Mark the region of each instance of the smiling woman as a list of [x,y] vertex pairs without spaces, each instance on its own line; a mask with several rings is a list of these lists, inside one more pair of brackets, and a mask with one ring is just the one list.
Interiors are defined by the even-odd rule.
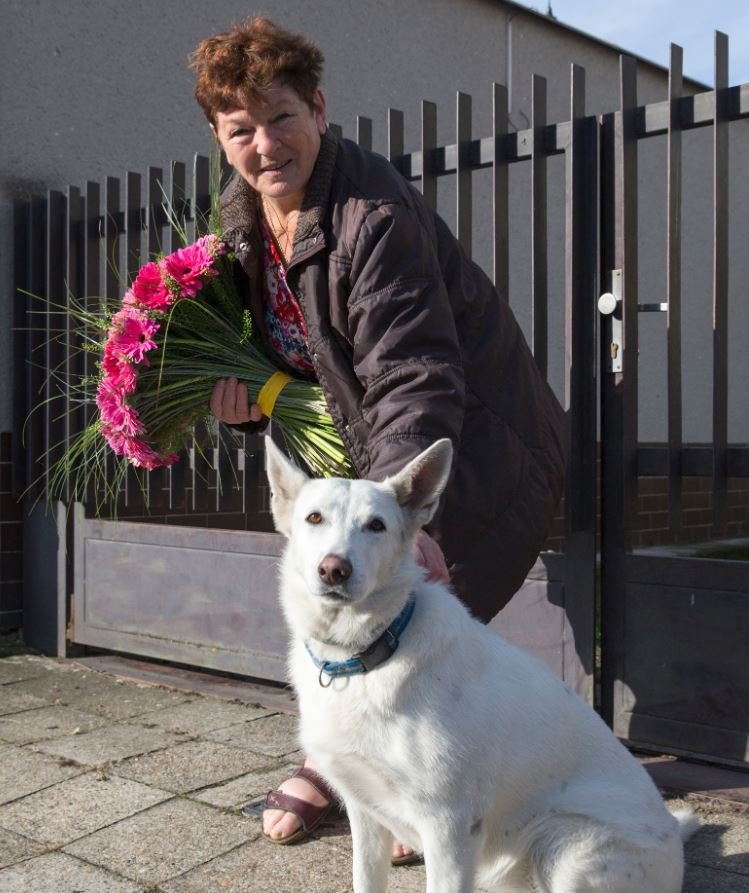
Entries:
[[[202,42],[191,59],[197,76],[196,97],[235,174],[222,197],[221,226],[236,257],[238,277],[268,352],[289,375],[317,381],[358,476],[381,482],[437,441],[446,437],[454,446],[453,472],[431,523],[417,534],[414,553],[429,578],[447,580],[475,616],[488,622],[519,588],[538,555],[561,492],[563,476],[562,412],[535,363],[507,302],[422,197],[384,158],[337,137],[326,128],[324,96],[319,86],[324,56],[311,42],[258,17]],[[274,843],[290,844],[309,834],[328,814],[333,799],[323,780],[308,766],[269,797],[263,830]],[[266,421],[241,384],[231,379],[217,383],[210,403],[214,416],[227,423],[258,431]],[[396,844],[394,861],[414,858]]]

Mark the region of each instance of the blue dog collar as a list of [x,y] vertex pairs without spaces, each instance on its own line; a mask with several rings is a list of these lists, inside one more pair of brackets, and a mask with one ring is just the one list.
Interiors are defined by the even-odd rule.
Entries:
[[[323,661],[316,657],[310,648],[309,641],[305,639],[305,646],[314,664],[320,671],[319,681],[321,686],[328,687],[334,677],[357,675],[371,671],[389,659],[395,652],[399,645],[400,638],[412,619],[415,608],[415,599],[411,597],[402,611],[379,637],[365,650],[344,661]],[[331,678],[327,685],[322,682],[323,673]]]

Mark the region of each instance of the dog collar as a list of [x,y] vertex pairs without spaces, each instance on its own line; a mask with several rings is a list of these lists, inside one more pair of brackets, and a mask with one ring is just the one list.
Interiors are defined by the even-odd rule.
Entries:
[[[411,597],[402,611],[379,637],[365,650],[344,661],[323,661],[316,657],[309,645],[309,640],[305,640],[305,646],[314,664],[320,671],[319,682],[322,687],[329,687],[334,677],[356,675],[371,671],[385,662],[394,654],[398,647],[400,638],[412,619],[415,607],[415,599]],[[326,685],[322,680],[323,674],[331,678]]]

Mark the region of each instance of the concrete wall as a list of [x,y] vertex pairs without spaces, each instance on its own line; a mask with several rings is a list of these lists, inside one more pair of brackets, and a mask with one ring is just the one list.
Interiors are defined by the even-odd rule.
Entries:
[[[417,148],[420,99],[439,103],[439,140],[454,141],[455,91],[474,95],[474,136],[488,135],[491,119],[491,81],[506,82],[511,89],[511,127],[526,128],[530,113],[530,74],[547,76],[549,120],[568,119],[570,62],[587,69],[587,111],[598,114],[617,107],[618,53],[609,47],[517,7],[492,0],[384,0],[380,2],[276,0],[272,7],[241,6],[222,0],[208,4],[185,0],[176,5],[159,0],[76,0],[63,4],[45,0],[3,0],[0,34],[0,82],[4,93],[0,111],[0,312],[7,321],[11,305],[10,203],[13,197],[147,168],[208,151],[212,144],[203,116],[192,98],[193,79],[185,60],[198,41],[244,16],[267,11],[282,25],[307,33],[321,45],[328,57],[324,82],[331,118],[353,136],[357,113],[374,118],[375,149],[385,149],[387,107],[393,106],[406,112],[406,149]],[[685,437],[694,439],[709,437],[710,391],[709,299],[710,227],[709,133],[705,131],[686,138],[685,261],[686,337],[685,381],[689,396]],[[661,300],[664,283],[665,147],[643,145],[641,166],[642,300]],[[664,318],[642,318],[641,370],[647,382],[640,419],[643,439],[664,438]],[[511,301],[526,328],[530,280],[528,180],[527,164],[511,171],[513,210]],[[563,265],[563,162],[550,160],[550,282],[552,331],[562,331]],[[747,184],[736,177],[732,209],[732,329],[749,331],[749,311],[740,285],[747,280],[746,226]],[[749,369],[749,354],[737,343],[732,349],[732,437],[749,441],[749,414],[738,411]],[[489,265],[488,173],[476,173],[474,250],[479,261]],[[0,325],[0,430],[10,429],[10,329]],[[640,101],[655,101],[666,97],[666,73],[644,63],[639,74]],[[745,170],[749,147],[749,122],[741,123],[741,140],[733,139],[732,171]],[[560,342],[550,353],[550,377],[560,391],[563,357]],[[440,183],[440,208],[450,222],[453,216],[452,183]]]

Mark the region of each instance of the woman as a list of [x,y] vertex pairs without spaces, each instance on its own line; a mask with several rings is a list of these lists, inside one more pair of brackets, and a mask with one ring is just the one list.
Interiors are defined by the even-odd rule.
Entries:
[[[266,19],[257,17],[201,43],[191,59],[197,75],[196,97],[235,174],[222,199],[222,227],[243,272],[249,305],[282,369],[319,381],[334,420],[360,477],[382,480],[437,439],[448,436],[456,447],[453,474],[434,522],[417,543],[417,557],[431,577],[448,580],[473,614],[488,623],[521,585],[543,543],[563,484],[562,411],[538,370],[504,296],[500,297],[485,274],[466,256],[446,225],[385,159],[332,135],[326,127],[325,100],[319,87],[323,58],[319,49],[303,37],[285,32]],[[263,831],[276,843],[291,843],[306,835],[322,818],[331,798],[323,780],[309,767],[269,796]],[[210,402],[213,414],[225,423],[256,429],[264,424],[259,408],[249,401],[246,387],[232,379],[218,382]],[[394,862],[413,858],[396,844]]]

